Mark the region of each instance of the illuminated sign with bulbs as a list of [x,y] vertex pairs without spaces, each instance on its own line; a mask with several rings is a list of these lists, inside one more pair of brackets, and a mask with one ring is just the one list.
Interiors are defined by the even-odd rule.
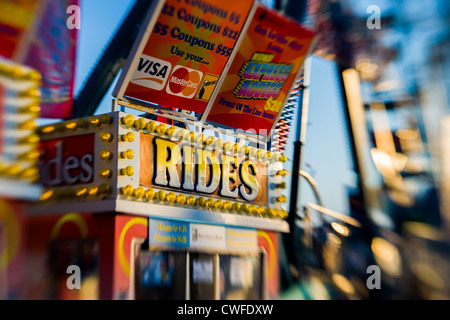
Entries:
[[[245,157],[245,154],[234,154],[224,150],[223,142],[219,141],[215,143],[202,142],[202,135],[196,142],[189,139],[178,142],[163,138],[141,133],[140,166],[140,182],[141,186],[158,187],[179,190],[234,200],[251,201],[262,204],[267,204],[267,164],[261,162],[256,158]],[[153,159],[150,166],[149,159]],[[231,149],[230,144],[225,146]]]
[[41,198],[45,202],[55,202],[86,201],[114,199],[157,205],[170,206],[222,213],[247,215],[265,218],[285,218],[287,214],[283,206],[286,199],[281,192],[286,183],[282,181],[287,172],[281,167],[287,158],[283,155],[237,143],[200,134],[178,127],[121,112],[114,112],[106,114],[82,118],[40,127],[41,146],[39,167],[42,183],[46,189]]
[[36,126],[36,121],[40,113],[40,90],[41,76],[38,71],[4,58],[0,58],[0,195],[17,199],[26,199],[35,200],[38,196],[40,188],[35,184],[38,179],[38,170],[36,166],[39,155],[37,148],[40,137],[34,133]]

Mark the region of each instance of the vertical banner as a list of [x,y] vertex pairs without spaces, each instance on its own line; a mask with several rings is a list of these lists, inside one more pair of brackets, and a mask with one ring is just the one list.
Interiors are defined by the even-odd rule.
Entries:
[[38,10],[38,6],[43,0],[2,0],[0,4],[0,56],[10,59],[16,60],[21,56],[28,46],[27,45],[27,38],[28,38],[36,18]]
[[34,36],[30,44],[30,48],[24,62],[25,64],[38,70],[42,74],[41,101],[41,117],[46,118],[70,118],[72,114],[76,55],[77,29],[69,29],[67,26],[67,20],[69,16],[67,13],[67,8],[72,5],[78,5],[79,0],[48,0],[42,2],[44,6],[38,22],[36,28]]
[[226,1],[212,0],[195,1],[187,0],[168,0],[159,2],[147,18],[146,27],[141,33],[131,52],[113,95],[119,99],[127,99],[146,104],[154,103],[167,107],[171,107],[200,113],[204,111],[221,74],[231,54],[254,0],[230,0]]
[[244,28],[245,35],[240,43],[229,67],[209,103],[202,120],[221,126],[234,128],[252,132],[268,132],[273,128],[277,121],[293,85],[299,74],[302,65],[312,46],[315,33],[302,26],[297,22],[262,5],[258,4],[255,10],[248,20],[248,24]]

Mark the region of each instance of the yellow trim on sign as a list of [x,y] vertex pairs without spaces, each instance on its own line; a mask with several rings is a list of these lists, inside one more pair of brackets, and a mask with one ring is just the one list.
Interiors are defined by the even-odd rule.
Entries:
[[123,228],[121,232],[119,237],[118,252],[118,256],[120,264],[122,268],[122,269],[127,276],[130,276],[130,265],[125,255],[124,250],[124,242],[125,236],[128,230],[134,225],[138,224],[142,225],[146,227],[148,226],[147,219],[145,218],[134,218],[129,221],[126,224]]
[[6,233],[7,241],[6,247],[3,253],[0,252],[0,271],[6,268],[15,256],[19,247],[21,235],[20,225],[15,213],[12,207],[4,200],[0,199],[0,221],[6,229]]
[[81,238],[86,238],[88,235],[88,227],[85,221],[81,215],[77,213],[70,213],[66,214],[57,221],[52,230],[50,236],[50,240],[53,240],[57,238],[62,227],[62,226],[68,222],[71,222],[75,224],[79,229],[81,233]]
[[275,266],[276,260],[275,261],[276,256],[276,252],[273,244],[271,239],[267,234],[266,232],[258,230],[257,233],[258,237],[260,236],[267,240],[267,241],[269,245],[270,252],[269,257],[268,275],[270,280],[270,278],[274,275],[276,264]]

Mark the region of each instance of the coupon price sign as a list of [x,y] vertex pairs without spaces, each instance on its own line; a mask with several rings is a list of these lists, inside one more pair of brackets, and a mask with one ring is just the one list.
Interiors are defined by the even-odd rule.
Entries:
[[146,24],[133,48],[113,94],[118,99],[131,101],[137,104],[151,107],[153,103],[162,106],[203,113],[237,41],[254,0],[229,0],[225,1],[211,0],[166,0],[158,1],[148,16]]
[[230,66],[225,72],[218,88],[210,100],[202,120],[220,126],[229,127],[263,135],[267,135],[276,124],[296,79],[298,78],[301,67],[311,48],[315,34],[295,21],[260,4],[256,4],[249,17],[246,25],[243,30],[243,37],[238,45]]

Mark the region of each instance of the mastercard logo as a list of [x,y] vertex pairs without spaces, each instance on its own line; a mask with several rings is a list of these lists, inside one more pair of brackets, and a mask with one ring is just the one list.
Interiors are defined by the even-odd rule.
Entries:
[[199,87],[203,74],[202,72],[195,70],[182,66],[176,66],[173,70],[168,82],[166,89],[167,93],[178,96],[190,99],[194,96]]

